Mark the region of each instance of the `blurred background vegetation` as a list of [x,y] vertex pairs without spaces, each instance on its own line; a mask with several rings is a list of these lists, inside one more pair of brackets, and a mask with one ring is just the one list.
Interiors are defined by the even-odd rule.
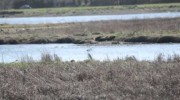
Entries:
[[33,8],[38,8],[55,7],[59,7],[76,6],[99,6],[116,5],[124,5],[141,4],[158,3],[169,3],[180,2],[179,0],[1,0],[0,5],[0,9],[18,9],[22,6],[25,5],[29,5]]

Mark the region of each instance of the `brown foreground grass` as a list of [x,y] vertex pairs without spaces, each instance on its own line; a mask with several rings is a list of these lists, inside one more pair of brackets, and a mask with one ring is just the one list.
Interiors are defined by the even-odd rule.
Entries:
[[50,60],[49,57],[45,57],[41,62],[24,62],[13,64],[0,64],[0,99],[3,100],[180,100],[180,57],[176,56],[173,58],[165,61],[160,57],[155,61],[151,62],[147,61],[138,61],[134,58],[129,58],[125,60],[105,61],[101,62],[92,60],[88,60],[83,62],[62,62],[56,59],[55,61]]
[[[9,44],[30,43],[64,43],[68,42],[73,43],[91,43],[100,42],[100,40],[96,39],[99,37],[103,39],[101,40],[107,41],[106,37],[110,36],[114,36],[116,38],[110,41],[118,41],[122,42],[126,41],[131,42],[136,42],[134,41],[128,41],[130,40],[138,37],[145,36],[145,37],[147,41],[137,41],[140,42],[158,42],[159,39],[165,36],[170,36],[178,38],[178,42],[180,42],[180,18],[174,18],[170,19],[164,18],[166,19],[156,19],[140,20],[118,21],[103,21],[95,22],[77,23],[55,24],[51,24],[29,25],[0,25],[0,44]],[[170,42],[174,42],[172,41],[166,41],[167,43]],[[149,37],[151,39],[148,41]]]

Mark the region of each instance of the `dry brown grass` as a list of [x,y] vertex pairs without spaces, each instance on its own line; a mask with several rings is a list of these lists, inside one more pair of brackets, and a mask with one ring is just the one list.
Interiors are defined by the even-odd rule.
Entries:
[[176,100],[180,99],[180,57],[176,56],[172,59],[168,59],[168,61],[164,61],[160,55],[157,60],[152,62],[144,61],[138,61],[133,58],[129,58],[126,60],[104,61],[104,62],[95,61],[91,60],[82,62],[57,62],[52,60],[48,61],[35,63],[35,62],[11,64],[0,64],[0,99],[3,100],[62,100],[100,100],[117,100],[115,99],[124,100]]

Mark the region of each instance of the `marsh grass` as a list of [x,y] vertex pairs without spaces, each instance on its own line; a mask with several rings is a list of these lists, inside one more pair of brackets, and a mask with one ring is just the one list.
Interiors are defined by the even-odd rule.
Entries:
[[61,62],[61,58],[59,57],[57,57],[59,56],[55,54],[53,55],[52,55],[48,53],[44,53],[41,55],[41,59],[40,62],[45,63],[60,63]]
[[147,40],[150,41],[154,39],[155,42],[157,38],[165,37],[159,42],[161,42],[169,36],[175,37],[176,38],[171,40],[173,41],[174,40],[178,42],[180,41],[179,36],[180,38],[180,19],[178,18],[174,18],[170,19],[166,18],[164,19],[156,19],[140,20],[118,21],[100,21],[96,22],[78,23],[55,24],[35,25],[4,25],[0,26],[0,37],[0,44],[9,44],[30,43],[61,43],[65,42],[78,43],[83,43],[96,40],[94,39],[100,36],[104,37],[115,36],[116,40],[120,40],[122,41],[129,38],[134,38],[144,36],[148,37]]
[[76,99],[80,100],[93,99],[99,100],[100,99],[117,99],[140,100],[144,99],[153,100],[169,100],[171,99],[176,100],[180,98],[180,57],[177,55],[173,57],[169,58],[169,60],[164,60],[161,58],[152,62],[146,61],[139,61],[134,58],[128,58],[125,60],[120,59],[112,61],[105,61],[101,62],[93,60],[86,62],[69,62],[55,63],[52,59],[50,64],[48,61],[52,58],[48,55],[44,55],[46,62],[43,63],[39,62],[30,62],[25,64],[29,67],[14,67],[14,64],[0,64],[0,99],[5,100],[26,100],[30,99],[37,100],[67,99]]

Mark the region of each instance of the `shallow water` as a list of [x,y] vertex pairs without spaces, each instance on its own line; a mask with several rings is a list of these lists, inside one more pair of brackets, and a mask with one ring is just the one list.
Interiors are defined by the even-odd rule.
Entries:
[[100,61],[107,60],[111,60],[119,58],[122,59],[126,58],[128,56],[133,56],[137,58],[139,60],[149,60],[151,61],[155,59],[159,54],[163,54],[165,58],[166,58],[175,54],[176,54],[180,55],[180,44],[133,44],[113,45],[91,45],[89,46],[85,45],[65,44],[41,44],[37,45],[33,44],[31,45],[0,45],[0,62],[5,62],[5,63],[17,61],[21,61],[23,59],[21,58],[26,58],[27,56],[31,57],[35,60],[40,60],[42,52],[43,53],[48,53],[52,55],[56,54],[64,61],[68,61],[72,60],[79,61],[86,60],[88,57],[88,53],[92,55],[93,59],[100,60]]
[[66,23],[79,22],[83,22],[98,21],[115,20],[124,20],[141,19],[145,19],[162,18],[173,18],[180,17],[180,12],[165,12],[163,13],[155,13],[139,14],[135,14],[119,15],[101,15],[85,16],[75,16],[59,17],[32,17],[16,18],[0,18],[0,24],[43,24],[50,23],[48,24],[53,23]]

